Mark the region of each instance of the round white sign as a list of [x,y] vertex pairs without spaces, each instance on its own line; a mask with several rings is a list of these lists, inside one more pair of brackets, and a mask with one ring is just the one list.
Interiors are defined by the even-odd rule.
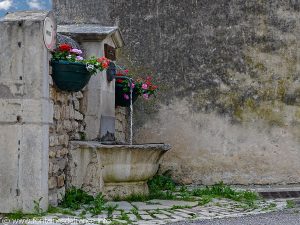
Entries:
[[55,35],[56,37],[55,28],[55,24],[53,20],[51,18],[47,17],[46,17],[44,21],[44,41],[45,45],[48,50],[54,50],[55,46]]

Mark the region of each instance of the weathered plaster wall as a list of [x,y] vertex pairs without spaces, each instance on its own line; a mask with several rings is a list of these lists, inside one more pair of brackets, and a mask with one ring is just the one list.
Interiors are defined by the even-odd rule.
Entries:
[[43,41],[43,22],[48,13],[43,11],[35,12],[29,11],[27,12],[18,12],[9,14],[0,21],[0,28],[1,32],[0,37],[0,213],[10,213],[17,210],[21,210],[25,213],[32,212],[35,206],[34,201],[41,200],[39,205],[43,210],[47,210],[48,204],[48,187],[47,183],[48,177],[49,124],[52,122],[52,116],[53,110],[50,103],[48,82],[49,72],[48,64],[49,56]]
[[[135,106],[135,141],[140,142],[168,142],[173,145],[173,149],[165,158],[162,170],[171,169],[177,180],[187,183],[212,183],[222,180],[228,183],[248,184],[253,183],[261,184],[274,183],[300,183],[300,51],[300,3],[296,0],[251,0],[247,1],[237,0],[144,1],[107,0],[103,1],[92,0],[88,1],[54,0],[54,7],[61,22],[78,21],[99,22],[105,25],[119,24],[128,46],[119,54],[123,57],[120,61],[135,71],[142,74],[153,73],[160,83],[159,97],[146,103],[139,101]],[[79,18],[75,17],[77,10],[81,10]],[[103,16],[101,6],[107,7]]]

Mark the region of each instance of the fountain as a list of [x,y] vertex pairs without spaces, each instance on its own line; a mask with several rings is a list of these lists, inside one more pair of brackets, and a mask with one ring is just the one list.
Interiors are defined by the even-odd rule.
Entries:
[[[115,141],[115,105],[110,103],[114,97],[114,79],[116,65],[112,62],[106,75],[99,78],[92,77],[88,85],[85,95],[87,96],[85,120],[87,124],[87,131],[88,141],[70,141],[69,146],[69,153],[68,172],[66,182],[68,187],[75,186],[95,195],[101,191],[108,199],[118,196],[122,198],[134,194],[140,194],[147,195],[149,191],[147,185],[147,181],[157,173],[162,156],[171,148],[169,145],[160,143],[156,144],[133,144],[133,108],[132,95],[133,97],[132,79],[126,76],[117,78],[128,79],[130,84],[130,130],[128,144],[124,143],[121,144]],[[88,25],[67,25],[59,26],[58,29],[62,34],[70,36],[76,40],[80,40],[88,55],[94,52],[99,44],[99,38],[103,38],[103,32],[107,29],[96,25]],[[114,27],[116,31],[109,31],[110,36],[114,32],[118,33],[114,39],[120,39],[120,35]],[[93,94],[100,93],[100,96]],[[116,42],[121,44],[121,41]]]
[[[72,148],[74,153],[74,149],[84,155],[84,152],[92,152],[93,158],[98,158],[94,163],[94,167],[101,175],[100,177],[95,174],[96,179],[100,179],[100,183],[95,184],[99,186],[99,190],[94,190],[94,194],[100,190],[109,200],[117,196],[122,198],[134,194],[138,194],[147,195],[149,192],[147,184],[147,181],[157,173],[162,156],[171,148],[170,145],[161,143],[155,144],[132,144],[133,130],[133,121],[132,84],[132,79],[125,76],[120,78],[124,78],[129,80],[130,84],[130,131],[129,144],[118,144],[114,143],[114,132],[111,127],[113,123],[111,118],[103,117],[101,124],[101,134],[106,137],[99,140],[106,140],[101,142],[97,141],[75,141],[71,142]],[[89,175],[87,177],[93,174],[93,171],[88,170]],[[92,175],[92,178],[88,178],[88,180],[92,180],[94,176]]]

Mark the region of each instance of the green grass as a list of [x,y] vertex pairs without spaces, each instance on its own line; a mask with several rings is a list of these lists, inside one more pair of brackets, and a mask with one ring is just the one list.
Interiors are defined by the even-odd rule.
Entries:
[[27,215],[23,213],[22,210],[17,210],[12,213],[4,215],[9,219],[12,220],[16,220],[24,218],[24,217]]
[[212,201],[213,197],[208,195],[203,195],[202,197],[201,195],[201,200],[198,201],[198,205],[201,206],[205,205]]
[[239,202],[243,203],[251,207],[252,205],[254,208],[256,200],[259,200],[259,197],[257,193],[249,191],[241,191],[235,190],[223,184],[223,182],[220,182],[220,183],[213,185],[209,187],[208,186],[204,188],[199,188],[192,191],[192,195],[205,198],[204,202],[207,202],[209,198],[213,199],[214,198],[224,198],[233,200]]
[[138,210],[135,206],[132,210],[131,208],[131,213],[135,215],[139,221],[140,220],[142,219],[142,218],[138,211]]
[[[193,190],[189,190],[183,186],[179,188],[175,186],[175,183],[167,173],[163,175],[157,175],[148,181],[149,191],[149,195],[133,194],[127,197],[123,198],[119,196],[115,196],[113,200],[116,201],[124,200],[130,202],[146,202],[153,199],[176,200],[194,201],[198,200],[198,205],[202,206],[210,202],[216,198],[224,198],[239,202],[242,208],[252,209],[257,207],[256,203],[260,199],[257,193],[249,191],[242,191],[233,189],[230,187],[225,185],[221,182],[211,186],[207,186],[203,188],[198,188]],[[85,206],[85,210],[94,215],[100,214],[104,210],[108,210],[108,217],[110,217],[117,206],[105,206],[106,201],[101,193],[94,197],[79,189],[71,188],[66,193],[60,206],[69,210],[77,210]],[[67,210],[65,214],[71,214]]]
[[48,208],[48,211],[47,212],[51,214],[58,213],[66,215],[76,216],[73,211],[69,209],[65,209],[57,207],[54,207],[50,205]]
[[121,210],[121,214],[118,218],[119,220],[123,220],[128,222],[128,224],[132,224],[132,222],[129,217],[124,211],[125,210]]
[[270,203],[270,204],[263,208],[262,211],[268,211],[274,209],[277,205],[274,203]]
[[295,208],[296,205],[294,201],[290,200],[287,200],[286,202],[287,206],[285,207],[290,208]]
[[191,206],[185,205],[175,205],[171,207],[171,210],[179,209],[183,209],[192,208]]
[[108,210],[107,214],[108,218],[112,218],[112,215],[114,211],[118,208],[118,205],[110,205],[106,207],[107,212]]

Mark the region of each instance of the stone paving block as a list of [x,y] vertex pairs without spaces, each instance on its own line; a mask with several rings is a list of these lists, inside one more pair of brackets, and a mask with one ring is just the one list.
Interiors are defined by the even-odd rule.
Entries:
[[149,212],[142,210],[137,212],[141,215],[148,215],[148,213]]
[[118,222],[120,224],[125,224],[129,223],[125,220],[114,219],[113,222]]
[[159,219],[167,219],[170,217],[164,214],[153,214],[153,216]]
[[128,211],[129,211],[133,209],[134,208],[133,205],[132,205],[128,202],[124,201],[120,201],[116,202],[110,201],[111,202],[107,202],[106,205],[118,205],[118,208],[116,208],[121,210]]
[[185,209],[176,209],[176,211],[179,211],[190,215],[194,215],[195,213],[192,211]]
[[165,209],[170,208],[170,206],[158,204],[148,204],[144,202],[135,202],[131,204],[135,206],[140,210],[150,210],[161,209]]
[[136,216],[137,215],[131,214],[133,213],[128,213],[127,215],[131,221],[135,221],[138,220]]
[[165,210],[159,210],[159,212],[169,216],[173,215],[174,213],[169,212]]
[[148,214],[140,214],[141,218],[144,220],[153,220],[153,217]]
[[172,218],[172,220],[177,221],[183,221],[188,219],[185,217],[179,216],[181,215],[175,215],[175,214],[171,216]]
[[185,218],[189,218],[192,217],[192,216],[186,213],[178,211],[177,212],[176,210],[175,215],[180,216]]
[[186,201],[170,200],[163,200],[153,199],[155,200],[151,200],[147,202],[158,203],[160,204],[158,205],[165,206],[169,206],[167,207],[172,208],[174,206],[182,206],[182,207],[186,206],[190,207],[194,207],[198,205],[198,204],[197,200],[196,202]]
[[117,215],[117,216],[121,215],[121,211],[115,210],[112,214],[113,216]]

